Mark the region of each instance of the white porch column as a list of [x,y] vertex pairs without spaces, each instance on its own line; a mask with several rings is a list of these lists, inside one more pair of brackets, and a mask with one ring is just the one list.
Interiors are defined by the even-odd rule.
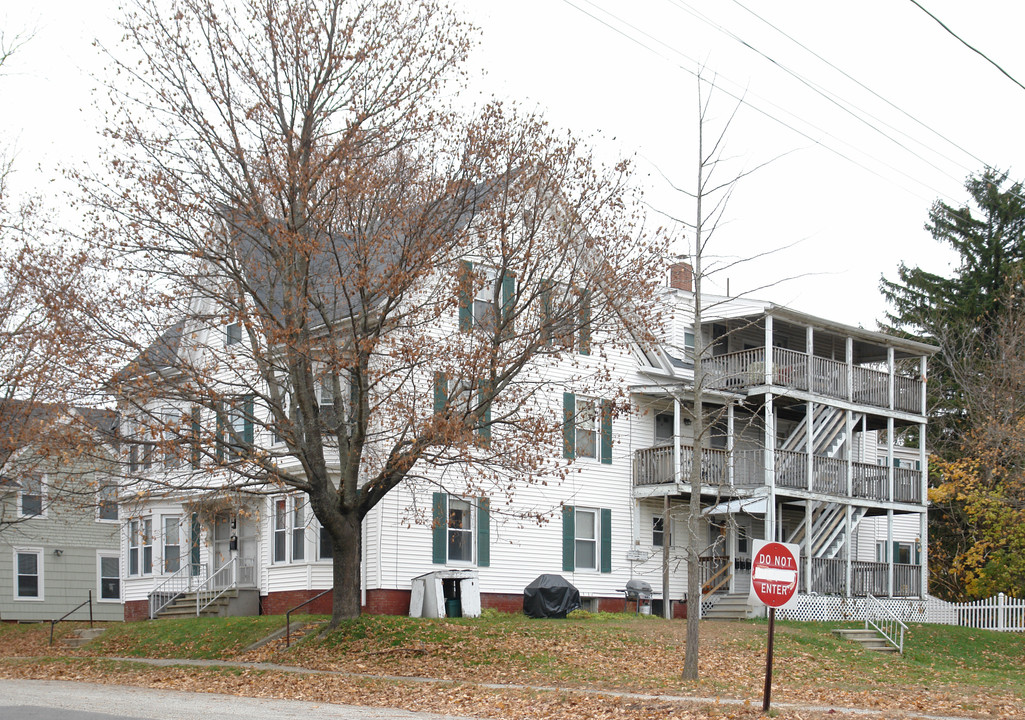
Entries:
[[765,471],[765,481],[768,488],[767,502],[765,520],[765,530],[764,539],[769,540],[775,540],[775,517],[776,513],[775,504],[775,418],[772,393],[767,393],[765,403],[764,461]]
[[887,417],[887,446],[886,450],[887,454],[887,494],[886,501],[893,502],[895,497],[894,490],[894,451],[893,453],[894,444],[893,440],[894,434],[894,419],[891,417]]
[[681,471],[682,460],[681,456],[682,414],[682,405],[678,397],[674,396],[674,418],[673,441],[673,473],[674,483],[678,483],[682,482]]
[[727,407],[727,460],[728,482],[732,488],[735,484],[735,460],[734,456],[735,444],[734,429],[735,431],[735,406],[731,401]]
[[888,560],[887,565],[887,595],[893,598],[894,580],[894,567],[893,538],[893,509],[887,510],[887,549],[886,556]]
[[805,523],[804,546],[805,565],[804,569],[805,577],[805,592],[809,594],[813,592],[812,581],[812,554],[813,550],[812,537],[813,507],[813,501],[809,499],[805,499]]
[[853,402],[854,397],[854,375],[853,352],[853,338],[849,336],[846,339],[845,349],[846,355],[847,392],[847,400]]
[[928,594],[929,590],[928,585],[929,578],[928,565],[928,524],[927,513],[920,513],[919,546],[920,578],[921,586],[920,597],[925,598]]
[[891,410],[895,409],[895,362],[894,349],[892,346],[887,348],[888,385],[888,406]]
[[764,370],[764,385],[771,385],[773,381],[773,319],[771,315],[766,315],[765,320],[765,345]]
[[844,505],[845,515],[845,533],[848,539],[846,546],[845,579],[845,597],[851,597],[853,594],[852,581],[853,574],[852,570],[853,554],[852,550],[853,546],[850,540],[852,532],[852,505],[848,504]]
[[927,358],[924,356],[920,358],[921,392],[921,413],[924,417],[927,413],[927,400],[926,396],[927,382]]
[[809,400],[806,404],[806,465],[807,480],[806,485],[808,491],[812,491],[814,487],[813,479],[814,477],[814,432],[815,428],[814,417],[815,403]]

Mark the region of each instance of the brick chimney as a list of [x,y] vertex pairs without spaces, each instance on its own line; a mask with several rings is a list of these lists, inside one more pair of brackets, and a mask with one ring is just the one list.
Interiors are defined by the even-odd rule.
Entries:
[[670,265],[670,287],[681,290],[693,292],[693,268],[691,264],[683,261]]

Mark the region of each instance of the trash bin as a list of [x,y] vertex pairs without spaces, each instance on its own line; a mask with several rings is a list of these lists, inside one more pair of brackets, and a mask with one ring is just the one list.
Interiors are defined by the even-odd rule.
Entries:
[[458,618],[462,617],[460,598],[447,598],[445,601],[445,606],[446,616],[450,618]]

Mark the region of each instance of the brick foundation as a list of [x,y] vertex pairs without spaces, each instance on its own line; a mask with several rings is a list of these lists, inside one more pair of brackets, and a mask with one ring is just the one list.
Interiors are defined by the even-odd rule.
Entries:
[[135,622],[149,619],[149,600],[138,600],[136,601],[126,601],[124,604],[124,620],[127,622]]
[[407,590],[383,589],[375,589],[366,591],[366,603],[362,609],[366,614],[383,615],[408,615],[410,609],[411,591]]
[[522,613],[523,609],[523,598],[521,594],[481,593],[481,605],[482,609],[491,609],[505,613]]
[[[321,593],[324,589],[284,591],[270,593],[261,597],[261,614],[268,615],[283,615],[289,610]],[[329,593],[296,611],[302,614],[325,614],[330,615],[332,610],[332,594]]]
[[[626,602],[624,598],[597,598],[597,608],[598,612],[617,613],[627,612]],[[631,602],[630,611],[633,612],[633,605]]]

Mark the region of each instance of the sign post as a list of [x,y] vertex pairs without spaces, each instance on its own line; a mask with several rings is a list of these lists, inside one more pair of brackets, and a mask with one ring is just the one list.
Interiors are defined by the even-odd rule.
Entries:
[[769,607],[766,673],[763,697],[763,712],[768,712],[770,708],[775,616],[776,609],[796,605],[799,574],[799,561],[800,549],[798,545],[760,540],[754,540],[751,586],[749,600],[761,603]]

